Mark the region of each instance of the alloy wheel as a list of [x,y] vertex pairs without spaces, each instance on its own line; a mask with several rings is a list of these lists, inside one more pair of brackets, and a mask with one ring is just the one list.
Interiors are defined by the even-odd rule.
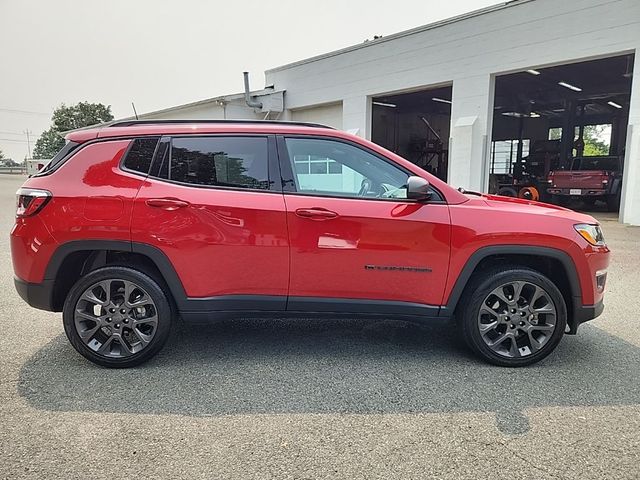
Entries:
[[156,333],[158,324],[158,314],[156,306],[150,295],[141,287],[135,283],[124,279],[108,279],[94,284],[84,291],[77,302],[74,311],[74,325],[79,336],[86,346],[97,354],[108,358],[123,358],[138,354],[149,345]]
[[557,309],[548,292],[539,286],[527,281],[512,281],[496,288],[489,293],[482,303],[478,313],[477,322],[480,334],[484,342],[493,352],[502,357],[511,358],[526,357],[534,354],[541,350],[551,339],[556,328],[557,318]]

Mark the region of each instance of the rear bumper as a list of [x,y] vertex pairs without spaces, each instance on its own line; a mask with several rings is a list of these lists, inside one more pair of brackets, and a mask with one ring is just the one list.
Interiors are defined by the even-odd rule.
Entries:
[[54,311],[52,304],[53,280],[45,280],[41,283],[29,283],[14,276],[14,283],[17,291],[21,298],[31,306],[38,309],[50,311]]
[[594,305],[584,305],[580,306],[575,310],[573,318],[573,322],[570,322],[569,329],[569,334],[575,334],[578,328],[581,324],[594,319],[601,315],[604,309],[604,305],[603,300],[601,300]]
[[[572,195],[575,196],[605,196],[608,194],[606,190],[602,189],[580,188],[581,192],[579,195]],[[571,195],[570,190],[573,190],[568,188],[559,188],[551,187],[547,189],[547,193],[554,195],[562,195],[569,196]]]

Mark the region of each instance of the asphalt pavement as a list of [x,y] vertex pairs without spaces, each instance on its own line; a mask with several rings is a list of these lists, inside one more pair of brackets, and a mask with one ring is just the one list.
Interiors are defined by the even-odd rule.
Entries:
[[0,174],[0,286],[0,478],[92,479],[139,478],[202,479],[430,478],[457,479],[640,479],[640,294],[640,228],[620,225],[613,214],[597,213],[613,252],[605,312],[599,319],[581,327],[578,336],[566,336],[556,351],[539,364],[523,369],[505,369],[487,365],[470,354],[451,327],[443,324],[423,326],[397,321],[290,319],[267,320],[239,319],[204,327],[176,327],[165,349],[149,363],[130,370],[108,370],[89,363],[75,352],[64,336],[60,314],[37,311],[24,303],[14,290],[8,236],[13,220],[16,190],[25,178]]

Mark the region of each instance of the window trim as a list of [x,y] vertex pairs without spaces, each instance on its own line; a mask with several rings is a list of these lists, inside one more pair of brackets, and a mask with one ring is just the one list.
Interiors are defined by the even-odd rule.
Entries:
[[297,195],[322,198],[333,198],[349,200],[379,201],[408,203],[412,204],[416,203],[429,204],[447,204],[445,196],[434,185],[430,184],[430,188],[441,198],[434,200],[419,201],[414,199],[392,198],[362,197],[354,197],[331,194],[321,194],[314,192],[306,192],[298,190],[297,177],[294,173],[285,140],[289,138],[298,139],[325,140],[343,143],[362,150],[374,156],[388,164],[400,170],[409,176],[415,176],[415,174],[401,165],[361,144],[346,139],[324,135],[302,134],[284,134],[276,136],[278,151],[278,159],[281,171],[283,193],[286,195]]
[[[270,193],[278,193],[282,194],[282,187],[279,172],[274,171],[272,166],[277,164],[277,158],[274,134],[248,134],[240,132],[237,133],[203,134],[192,133],[188,134],[167,135],[163,135],[158,143],[148,177],[147,178],[166,183],[194,188],[247,192]],[[159,177],[159,168],[163,165],[158,165],[159,157],[157,159],[158,149],[163,142],[168,142],[168,157],[171,157],[172,141],[175,138],[228,138],[230,137],[255,138],[265,138],[267,141],[267,169],[269,188],[265,189],[243,187],[239,186],[235,187],[231,186],[195,184]]]

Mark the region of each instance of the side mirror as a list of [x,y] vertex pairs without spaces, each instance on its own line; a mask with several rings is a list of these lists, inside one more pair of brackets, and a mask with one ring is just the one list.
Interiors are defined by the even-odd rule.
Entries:
[[429,200],[431,196],[431,192],[429,191],[430,183],[425,179],[421,177],[415,176],[409,176],[407,183],[407,198],[419,201]]

